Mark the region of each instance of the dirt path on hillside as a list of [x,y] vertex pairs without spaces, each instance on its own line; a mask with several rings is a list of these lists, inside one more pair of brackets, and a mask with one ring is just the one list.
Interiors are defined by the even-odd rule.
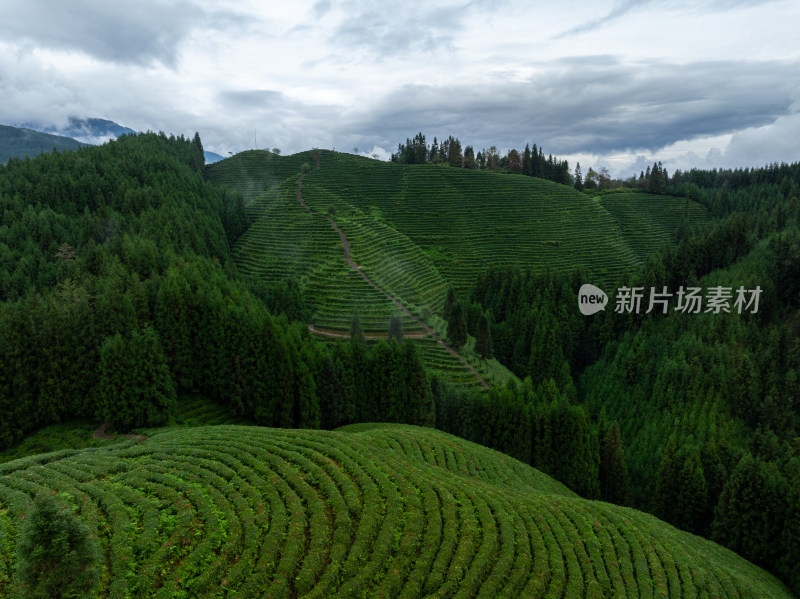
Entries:
[[[326,329],[321,329],[310,323],[308,327],[311,332],[315,334],[333,338],[337,338],[346,339],[350,337],[349,333],[336,330]],[[403,338],[425,339],[430,335],[426,332],[411,331],[413,332],[403,332]],[[376,340],[381,339],[388,339],[388,333],[380,333],[372,332],[363,334],[366,339],[372,339]]]
[[314,212],[305,204],[301,194],[302,186],[302,180],[306,174],[300,174],[297,181],[296,197],[299,203],[304,207],[307,212],[312,213]]
[[[472,365],[468,361],[436,334],[433,328],[410,312],[407,307],[396,298],[380,287],[365,274],[359,265],[355,264],[350,255],[350,244],[348,239],[330,215],[326,215],[333,229],[339,234],[343,247],[343,257],[346,263],[364,279],[366,283],[384,295],[405,314],[411,318],[424,329],[425,333],[412,334],[404,335],[408,337],[425,337],[429,336],[433,338],[452,355],[460,360],[474,375],[483,387],[489,388],[488,384]],[[296,195],[299,203],[310,213],[315,213],[303,200],[301,195],[303,174],[298,177]],[[346,338],[350,336],[343,333],[335,333],[331,331],[317,331],[313,325],[309,325],[309,330],[326,336]],[[316,170],[320,167],[321,152],[318,152],[316,160]],[[365,334],[365,338],[385,338],[382,333],[377,337],[371,336],[376,334]]]
[[138,443],[148,440],[146,436],[142,435],[129,434],[125,435],[111,435],[107,433],[107,429],[111,426],[111,423],[103,423],[94,431],[93,436],[94,439],[114,440],[120,436],[130,439],[136,439]]

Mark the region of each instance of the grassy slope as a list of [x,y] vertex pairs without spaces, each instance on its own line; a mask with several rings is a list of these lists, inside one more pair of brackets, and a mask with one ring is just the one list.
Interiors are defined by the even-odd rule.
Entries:
[[[420,332],[422,327],[366,282],[342,261],[343,244],[326,217],[332,208],[335,220],[350,242],[352,259],[370,279],[397,298],[417,317],[432,325],[431,316],[440,312],[450,283],[465,297],[478,273],[491,265],[560,269],[583,268],[596,284],[616,280],[674,237],[684,210],[684,200],[643,194],[607,195],[601,202],[562,185],[535,178],[423,165],[398,165],[330,151],[320,151],[320,168],[316,170],[316,150],[285,157],[251,150],[206,168],[206,176],[211,181],[243,191],[254,223],[234,247],[234,257],[242,272],[271,281],[297,275],[314,323],[320,329],[347,331],[353,312],[358,312],[366,332],[386,332],[391,316],[400,315],[407,332]],[[430,341],[425,347],[426,361],[451,381],[475,380],[439,345]],[[688,213],[690,225],[702,222],[709,217],[701,206],[691,202]],[[302,197],[312,214],[296,201],[297,177],[304,163],[311,168],[302,181]],[[498,381],[508,377],[507,370],[499,368]]]
[[554,480],[506,456],[437,431],[401,425],[358,425],[334,432],[270,429],[224,425],[208,427],[153,429],[143,444],[125,440],[106,447],[65,451],[26,458],[0,465],[0,595],[6,596],[14,568],[14,538],[33,495],[42,487],[57,490],[99,537],[107,558],[99,596],[166,597],[180,596],[239,597],[471,596],[488,597],[626,597],[695,596],[782,598],[791,596],[773,577],[713,543],[679,531],[642,512],[578,498]]
[[60,136],[37,132],[29,129],[0,125],[0,163],[5,163],[12,157],[20,158],[33,157],[43,152],[52,152],[54,148],[60,151],[74,150],[87,145],[67,137]]

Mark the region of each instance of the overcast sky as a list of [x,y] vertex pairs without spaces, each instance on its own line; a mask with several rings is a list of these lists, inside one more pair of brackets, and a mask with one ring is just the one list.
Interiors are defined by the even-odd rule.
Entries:
[[285,154],[318,147],[386,156],[419,130],[429,137],[454,135],[477,150],[494,144],[502,152],[536,142],[547,152],[587,166],[608,166],[615,175],[629,176],[659,158],[667,168],[759,166],[772,161],[800,161],[800,3],[795,0],[621,1],[508,2],[501,0],[414,2],[372,2],[359,0],[217,1],[0,0],[0,124],[64,124],[70,116],[106,118],[137,130],[159,130],[190,135],[199,130],[206,149],[225,155],[254,147],[256,130],[258,147],[279,147]]

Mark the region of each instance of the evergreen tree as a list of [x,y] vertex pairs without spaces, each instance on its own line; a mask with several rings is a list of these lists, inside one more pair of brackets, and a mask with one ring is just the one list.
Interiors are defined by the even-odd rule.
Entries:
[[390,319],[389,323],[388,338],[389,340],[394,339],[400,344],[402,344],[404,337],[404,332],[401,318],[397,315],[393,315]]
[[468,145],[464,150],[464,168],[471,169],[476,169],[476,159],[473,147]]
[[17,573],[27,599],[51,599],[88,597],[100,579],[102,554],[97,539],[70,509],[60,505],[52,491],[42,490],[36,497],[24,521],[17,543]]
[[352,315],[350,330],[350,337],[352,341],[357,343],[364,344],[366,341],[359,316],[357,312]]
[[194,152],[193,165],[198,171],[202,170],[202,169],[205,164],[205,160],[204,149],[198,132],[195,132],[192,144]]
[[434,424],[435,418],[435,411],[426,373],[423,362],[415,343],[409,341],[402,346],[402,366],[405,378],[404,385],[408,392],[408,401],[405,421],[411,424],[430,426]]
[[141,332],[135,331],[127,338],[119,334],[106,339],[100,349],[99,379],[97,391],[98,405],[96,413],[100,419],[113,422],[123,429],[144,426],[156,426],[166,424],[175,412],[177,404],[176,393],[165,358],[161,350],[157,335],[153,329],[148,327]]
[[781,536],[784,528],[786,509],[785,498],[787,493],[786,484],[774,463],[766,463],[746,453],[730,476],[720,497],[713,525],[714,540],[726,546],[757,564],[766,567],[773,567],[782,556]]
[[655,194],[659,194],[663,193],[664,187],[664,172],[660,162],[654,163],[654,164],[652,169],[647,176],[648,186],[648,192]]
[[781,547],[783,552],[778,568],[779,576],[797,593],[800,589],[800,550],[800,458],[795,457],[791,459],[787,467],[786,478],[792,482],[786,501],[787,510],[782,533]]
[[526,144],[523,154],[522,163],[522,171],[524,175],[529,176],[533,176],[533,170],[532,155],[531,150],[529,144]]
[[443,308],[442,317],[445,322],[449,321],[450,315],[452,308],[456,301],[455,292],[451,285],[448,289],[446,297]]
[[298,428],[318,429],[321,425],[321,410],[315,382],[310,370],[305,361],[299,361],[295,367],[296,379],[295,384],[297,412],[295,416],[295,420]]
[[678,462],[677,451],[677,444],[673,435],[669,440],[664,450],[658,471],[656,485],[656,492],[654,498],[654,513],[660,518],[672,523],[676,523],[676,510],[678,495],[680,466]]
[[493,358],[491,331],[489,324],[489,320],[486,313],[482,313],[478,321],[476,339],[475,350],[484,360]]
[[707,499],[707,485],[698,450],[695,446],[687,450],[682,467],[678,475],[678,482],[680,491],[676,508],[678,520],[676,524],[685,530],[695,533],[701,532]]
[[546,461],[549,468],[548,472],[583,497],[594,498],[599,495],[599,445],[585,409],[580,406],[569,405],[567,398],[556,391],[556,398],[550,404],[546,414],[545,431],[545,442],[549,456]]
[[575,177],[574,188],[578,191],[583,191],[584,186],[583,185],[583,181],[579,162],[577,162],[575,170]]
[[618,424],[615,420],[607,430],[601,430],[598,422],[598,431],[601,435],[600,454],[600,468],[599,472],[601,493],[602,500],[622,505],[627,504],[628,475],[623,445]]
[[456,301],[452,308],[448,321],[447,330],[447,337],[455,349],[460,349],[466,343],[467,337],[467,330],[463,310],[460,302]]

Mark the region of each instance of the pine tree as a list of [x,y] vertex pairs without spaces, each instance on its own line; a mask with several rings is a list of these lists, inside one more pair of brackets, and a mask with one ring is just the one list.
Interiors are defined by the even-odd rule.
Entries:
[[746,453],[730,476],[720,497],[713,525],[713,539],[757,564],[766,567],[772,567],[783,555],[780,540],[785,523],[786,508],[785,499],[787,494],[786,483],[778,471],[774,462],[766,463]]
[[156,333],[148,326],[142,332],[134,331],[127,337],[117,334],[106,339],[100,349],[99,377],[97,391],[98,402],[96,414],[100,419],[112,422],[124,429],[140,426],[156,426],[166,424],[174,413],[177,406],[176,391]]
[[486,313],[482,313],[478,321],[476,339],[475,350],[484,360],[493,358],[491,332],[489,324],[489,320]]
[[671,436],[666,445],[658,471],[656,483],[656,493],[654,499],[654,512],[658,517],[671,523],[675,523],[676,509],[677,504],[680,466],[677,459],[677,444],[674,436]]
[[602,435],[600,449],[600,478],[601,496],[603,500],[613,503],[624,505],[627,501],[628,475],[623,445],[618,424],[615,420],[607,430],[597,430]]
[[395,316],[390,317],[388,335],[388,340],[394,339],[400,344],[402,344],[404,339],[404,332],[401,318],[397,315],[393,315]]
[[584,497],[593,498],[599,496],[599,445],[585,409],[581,406],[569,405],[565,396],[557,392],[555,400],[551,402],[547,411],[546,440],[549,456],[547,460],[553,476]]
[[446,298],[444,304],[443,308],[442,317],[445,322],[449,321],[450,313],[452,308],[456,301],[455,292],[451,285],[448,289]]
[[354,313],[351,320],[350,333],[350,337],[353,342],[363,344],[365,343],[365,336],[362,327],[360,319],[358,313]]
[[429,426],[433,425],[435,417],[435,412],[424,365],[415,343],[407,341],[402,348],[402,357],[403,369],[406,379],[404,385],[408,391],[408,405],[406,409],[406,423]]
[[522,171],[524,175],[529,176],[533,176],[533,168],[532,155],[531,150],[529,144],[526,144],[523,154],[522,165]]
[[17,544],[17,571],[26,599],[55,599],[89,596],[101,576],[100,559],[102,554],[97,539],[70,509],[60,505],[51,491],[43,490],[36,497],[24,521]]
[[459,349],[466,343],[467,337],[467,329],[462,307],[460,302],[456,301],[452,308],[448,321],[447,330],[447,336],[454,348]]
[[314,380],[310,370],[304,361],[299,361],[295,368],[296,377],[295,384],[296,400],[297,411],[295,418],[298,428],[303,428],[318,429],[321,425],[321,414],[319,401]]
[[583,183],[580,165],[578,161],[575,170],[575,177],[574,188],[578,191],[583,191]]
[[707,485],[702,465],[700,459],[699,452],[696,447],[691,447],[686,453],[683,465],[678,475],[679,491],[677,506],[677,525],[685,530],[695,533],[701,532],[707,499]]
[[205,160],[204,149],[198,132],[196,131],[192,142],[193,146],[194,154],[192,162],[195,169],[199,171],[203,168],[205,164]]

